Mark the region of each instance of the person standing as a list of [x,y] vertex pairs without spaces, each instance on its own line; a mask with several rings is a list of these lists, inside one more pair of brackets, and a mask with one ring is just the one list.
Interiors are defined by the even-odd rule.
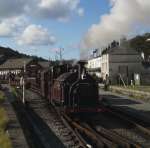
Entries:
[[105,91],[108,91],[109,90],[110,82],[108,74],[106,74],[104,86]]

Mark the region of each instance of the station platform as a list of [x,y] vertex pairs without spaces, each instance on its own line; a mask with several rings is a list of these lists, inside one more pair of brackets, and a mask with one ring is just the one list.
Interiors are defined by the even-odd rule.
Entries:
[[145,102],[141,100],[134,98],[133,98],[126,96],[115,93],[113,93],[109,91],[105,91],[102,89],[99,90],[100,98],[101,99],[108,104],[108,105],[113,107],[128,114],[140,119],[141,120],[146,121],[144,122],[149,122],[150,124],[150,100],[149,102]]

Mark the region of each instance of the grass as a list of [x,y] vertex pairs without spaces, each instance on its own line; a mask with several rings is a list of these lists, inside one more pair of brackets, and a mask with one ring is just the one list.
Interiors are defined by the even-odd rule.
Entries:
[[11,148],[12,146],[11,147],[11,142],[7,133],[6,132],[7,125],[9,121],[6,113],[4,109],[3,107],[2,109],[2,102],[4,102],[5,98],[5,96],[3,92],[1,90],[0,92],[0,148]]
[[[124,95],[126,95],[132,98],[132,99],[136,99],[143,100],[145,102],[149,102],[150,101],[149,97],[142,94],[130,93],[126,93],[121,90],[110,89],[111,92],[112,90],[112,92]],[[135,88],[130,88],[133,90],[138,90]],[[150,86],[146,86],[146,88],[148,87]],[[144,86],[143,88],[145,88]],[[141,90],[140,88],[139,90]]]
[[[150,92],[150,86],[127,86],[126,88],[128,89],[141,91],[148,92]],[[120,86],[119,85],[119,87],[120,87]]]
[[8,122],[8,118],[4,109],[1,107],[0,110],[0,130],[2,130],[6,129],[7,124]]
[[3,132],[0,132],[0,148],[11,148],[12,147],[11,144],[10,140],[8,136],[5,132],[1,131]]
[[5,99],[5,96],[3,92],[1,90],[0,93],[0,103],[3,103]]

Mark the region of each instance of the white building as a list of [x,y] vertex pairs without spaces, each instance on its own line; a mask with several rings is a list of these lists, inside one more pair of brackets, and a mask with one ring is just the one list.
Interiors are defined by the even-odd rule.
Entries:
[[101,77],[101,56],[93,58],[92,58],[88,60],[88,64],[87,67],[89,71],[93,76],[94,73],[97,77]]
[[104,79],[105,79],[107,73],[108,76],[109,74],[109,54],[105,54],[103,55],[89,59],[88,61],[88,65],[87,67],[90,73],[91,74],[93,75],[94,74],[98,77]]
[[105,50],[99,57],[91,59],[88,61],[88,65],[89,71],[93,70],[94,69],[100,69],[100,71],[92,71],[99,77],[105,79],[107,73],[110,79],[112,84],[118,84],[118,81],[123,80],[125,84],[130,84],[131,80],[135,79],[134,78],[134,74],[138,74],[140,75],[141,83],[144,84],[150,84],[150,80],[149,79],[149,83],[146,78],[150,75],[150,68],[145,69],[143,65],[142,64],[142,58],[140,54],[135,50],[131,48],[129,42],[125,40],[124,40],[119,44],[113,45],[113,46]]
[[104,80],[106,76],[106,75],[110,75],[109,70],[110,65],[109,64],[109,54],[103,54],[101,57],[101,65],[100,63],[101,67],[101,76]]

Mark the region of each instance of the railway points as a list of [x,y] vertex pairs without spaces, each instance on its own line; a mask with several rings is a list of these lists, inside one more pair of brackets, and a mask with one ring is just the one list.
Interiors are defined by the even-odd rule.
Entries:
[[[101,137],[100,136],[100,135],[98,136],[97,133],[97,132],[101,134],[101,136],[104,136],[103,138],[102,137],[98,139],[102,139],[103,139],[102,145],[103,144],[108,147],[111,147],[113,144],[124,145],[127,147],[142,147],[140,142],[139,144],[137,141],[140,139],[136,139],[136,141],[134,141],[131,137],[131,139],[126,137],[125,134],[127,134],[132,136],[138,138],[138,135],[132,135],[134,132],[130,131],[129,127],[125,125],[130,123],[127,123],[127,120],[126,123],[121,123],[121,125],[124,125],[123,129],[121,130],[117,133],[116,131],[112,130],[111,131],[106,128],[105,129],[103,128],[101,126],[101,130],[100,131],[100,127],[102,124],[101,120],[104,119],[101,115],[101,117],[97,119],[99,119],[99,126],[98,124],[97,128],[95,124],[92,130],[92,127],[89,131],[89,126],[88,129],[86,125],[86,128],[84,124],[84,126],[80,123],[78,123],[78,128],[77,128],[77,124],[76,123],[76,128],[79,130],[79,129],[81,130],[80,133],[83,130],[87,135],[87,131],[92,133],[92,134],[94,133],[95,137]],[[102,115],[107,117],[106,118],[108,117],[110,121],[106,123],[109,124],[111,123],[111,121],[115,120],[120,122],[117,116],[113,117],[112,118],[112,114],[111,117],[107,115],[106,114],[107,114],[108,113],[103,113],[101,114],[105,114],[105,115]],[[34,96],[30,94],[29,96],[32,98],[36,98],[34,97],[32,97]],[[35,103],[36,104],[40,102],[34,103],[36,102],[32,103],[34,102],[31,103],[35,105],[35,109],[36,107]],[[56,124],[60,124],[57,120],[56,123]],[[95,132],[94,131],[93,133],[94,127],[96,131]],[[105,119],[103,123],[107,122],[106,121]],[[111,143],[111,146],[108,145]],[[142,137],[141,140],[144,137],[140,136]],[[36,95],[35,93],[32,94]],[[103,130],[103,132],[102,133],[102,128]],[[89,122],[88,120],[87,124]],[[94,137],[93,135],[92,139]],[[148,144],[147,141],[146,144]],[[28,92],[31,93],[33,92]],[[58,136],[60,136],[59,134]],[[147,147],[146,145],[145,147]],[[117,119],[114,119],[115,118]],[[123,134],[120,134],[121,133]],[[111,136],[112,135],[114,136]]]
[[[78,143],[77,140],[72,143],[70,137],[71,133],[75,131],[75,135],[78,135],[77,138],[84,146],[92,145],[92,144],[96,147],[115,147],[119,146],[124,147],[145,147],[145,148],[149,147],[149,143],[147,142],[148,140],[143,133],[135,135],[136,131],[137,132],[134,127],[132,130],[133,125],[128,126],[128,122],[123,123],[122,118],[120,119],[119,115],[114,111],[112,109],[112,112],[108,113],[109,112],[104,112],[98,113],[98,116],[93,116],[93,118],[87,117],[87,119],[83,117],[81,120],[77,119],[73,120],[70,122],[66,122],[66,125],[62,124],[62,121],[58,119],[60,117],[53,113],[56,111],[48,105],[46,100],[44,100],[41,96],[38,90],[38,94],[37,92],[37,88],[34,93],[32,88],[32,92],[31,90],[26,90],[26,96],[28,107],[26,107],[28,114],[30,114],[30,118],[34,118],[34,128],[39,128],[41,132],[44,129],[40,129],[41,125],[39,122],[41,122],[41,120],[49,126],[49,127],[64,144],[65,145],[67,145],[71,147],[76,143]],[[68,132],[68,128],[64,127],[69,124],[71,123],[75,123],[71,125],[72,129],[71,132]],[[111,128],[111,126],[116,126],[116,129]],[[44,136],[47,133],[43,133]],[[62,120],[65,119],[64,117]],[[49,141],[49,139],[46,140]],[[18,105],[21,106],[23,105]],[[109,110],[111,109],[110,107]],[[36,114],[37,116],[34,115]],[[131,137],[128,136],[130,135]],[[145,139],[142,138],[144,137]]]
[[[132,148],[132,147],[139,148],[150,148],[150,141],[149,143],[150,136],[150,132],[148,128],[143,121],[137,120],[132,116],[128,116],[125,109],[119,111],[119,107],[124,107],[124,103],[129,106],[134,104],[135,101],[128,99],[124,99],[114,96],[110,93],[105,93],[102,91],[100,91],[100,99],[98,104],[97,86],[95,81],[91,77],[87,75],[83,69],[80,71],[81,67],[79,66],[78,73],[74,72],[70,73],[65,71],[65,67],[62,67],[65,72],[59,75],[55,78],[51,76],[54,72],[53,70],[49,72],[53,72],[49,75],[51,79],[50,81],[49,79],[47,70],[44,74],[41,80],[37,79],[37,83],[35,80],[34,82],[30,81],[30,86],[33,86],[25,90],[25,99],[26,103],[22,103],[22,96],[23,96],[21,88],[17,89],[16,90],[18,100],[11,100],[14,108],[19,119],[29,144],[36,148],[66,147],[74,148],[82,148],[87,147],[98,148],[100,147],[105,148],[127,147]],[[85,88],[92,88],[92,94],[89,95]],[[84,99],[88,96],[88,102]],[[140,101],[135,104],[142,104]],[[93,103],[91,108],[90,102]],[[56,73],[59,68],[57,66]],[[94,97],[94,101],[90,99]],[[134,115],[133,111],[130,115]],[[69,86],[67,82],[69,82]],[[41,87],[39,87],[41,83]],[[116,103],[115,105],[112,103]]]

